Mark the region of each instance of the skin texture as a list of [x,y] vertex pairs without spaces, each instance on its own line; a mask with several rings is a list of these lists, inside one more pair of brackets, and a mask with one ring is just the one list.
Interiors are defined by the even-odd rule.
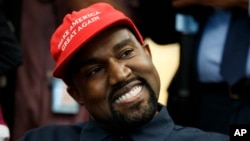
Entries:
[[[113,27],[98,35],[82,48],[75,56],[71,63],[75,63],[75,71],[71,74],[73,82],[73,84],[68,87],[68,91],[75,100],[86,107],[94,120],[102,127],[108,130],[120,132],[133,129],[150,120],[157,112],[157,101],[160,89],[160,81],[158,73],[152,62],[151,53],[148,44],[141,45],[132,33],[127,28],[121,27]],[[136,95],[124,100],[116,100],[120,97],[129,92]]]

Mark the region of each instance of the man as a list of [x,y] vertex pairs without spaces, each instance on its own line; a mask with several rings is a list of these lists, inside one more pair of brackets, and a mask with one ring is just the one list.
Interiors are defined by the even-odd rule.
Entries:
[[54,33],[51,40],[51,52],[56,62],[56,66],[53,73],[54,76],[63,80],[68,86],[67,90],[72,97],[80,104],[85,106],[92,118],[88,121],[74,125],[52,125],[32,130],[20,139],[22,141],[36,141],[43,140],[50,141],[58,140],[62,141],[67,140],[89,140],[93,141],[106,140],[133,140],[137,141],[142,140],[155,140],[159,141],[164,140],[173,141],[190,140],[194,141],[199,140],[203,140],[220,141],[229,140],[228,136],[216,133],[204,132],[198,129],[178,126],[174,124],[164,107],[157,102],[160,88],[160,79],[157,71],[152,62],[151,53],[148,44],[144,42],[138,30],[130,19],[107,3],[97,3],[79,11],[66,15],[62,23]]

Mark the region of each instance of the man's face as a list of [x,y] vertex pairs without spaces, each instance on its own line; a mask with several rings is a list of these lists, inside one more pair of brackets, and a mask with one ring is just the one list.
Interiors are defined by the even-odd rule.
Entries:
[[73,76],[73,85],[68,88],[69,93],[80,103],[84,105],[91,115],[99,124],[105,128],[110,128],[115,125],[119,128],[132,128],[150,120],[155,114],[157,107],[157,100],[160,88],[160,82],[158,74],[152,62],[150,50],[147,44],[141,45],[128,28],[115,27],[107,30],[96,37],[87,44],[76,56],[71,63],[74,63],[79,68]]

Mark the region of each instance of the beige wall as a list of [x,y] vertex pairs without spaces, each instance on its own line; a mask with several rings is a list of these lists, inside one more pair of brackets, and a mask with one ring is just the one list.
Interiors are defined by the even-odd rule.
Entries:
[[179,64],[179,48],[178,44],[163,45],[159,45],[153,42],[151,39],[147,38],[145,41],[150,45],[153,59],[154,65],[155,63],[156,68],[159,72],[159,73],[161,80],[161,89],[160,93],[159,102],[165,105],[166,105],[167,97],[168,96],[167,91],[168,86]]

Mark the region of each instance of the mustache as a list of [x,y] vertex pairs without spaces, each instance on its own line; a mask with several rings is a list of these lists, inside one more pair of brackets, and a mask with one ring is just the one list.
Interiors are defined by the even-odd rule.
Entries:
[[136,80],[137,80],[143,83],[144,84],[145,84],[145,80],[142,78],[138,77],[135,77],[131,78],[122,82],[117,83],[117,84],[112,87],[111,92],[109,96],[112,97],[113,94],[117,91],[125,86],[131,82],[135,81]]

